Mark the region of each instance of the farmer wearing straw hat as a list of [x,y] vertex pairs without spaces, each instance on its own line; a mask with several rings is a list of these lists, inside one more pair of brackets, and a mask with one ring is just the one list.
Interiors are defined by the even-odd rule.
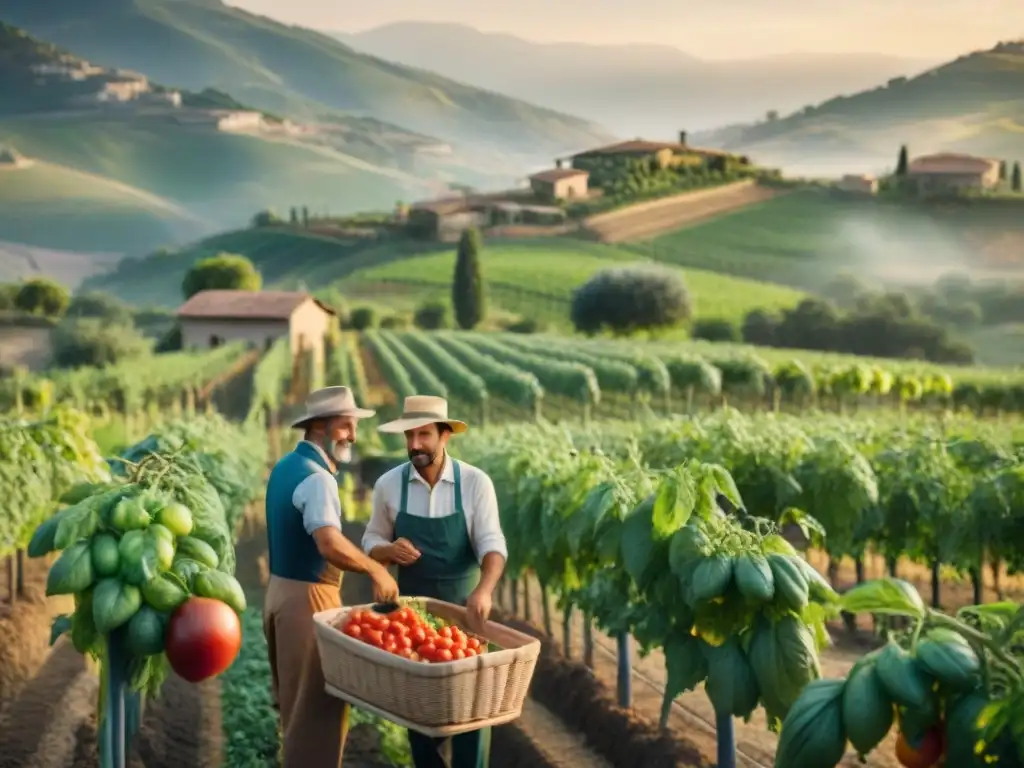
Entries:
[[304,412],[291,426],[304,432],[295,449],[278,462],[270,474],[266,494],[266,510],[270,578],[265,599],[263,620],[271,667],[273,696],[280,713],[283,741],[282,768],[339,768],[348,727],[348,705],[326,693],[312,617],[317,612],[339,607],[341,571],[365,573],[372,579],[377,600],[394,600],[399,588],[384,566],[368,557],[342,534],[342,513],[336,476],[339,462],[347,461],[351,444],[356,441],[358,419],[374,416],[374,411],[358,408],[350,389],[338,386],[315,391],[307,398]]
[[[481,631],[492,607],[492,594],[502,574],[507,556],[506,542],[500,524],[496,493],[491,479],[480,469],[451,458],[445,449],[452,435],[466,432],[466,423],[448,417],[448,404],[442,397],[412,396],[405,399],[402,416],[378,428],[385,433],[404,433],[410,461],[382,475],[374,487],[372,516],[362,540],[364,550],[381,563],[398,566],[398,584],[404,595],[428,597],[467,606],[471,630]],[[490,730],[463,733],[450,739],[451,762],[447,764],[442,755],[446,740],[431,738],[414,731],[408,732],[415,768],[486,768],[489,756]]]

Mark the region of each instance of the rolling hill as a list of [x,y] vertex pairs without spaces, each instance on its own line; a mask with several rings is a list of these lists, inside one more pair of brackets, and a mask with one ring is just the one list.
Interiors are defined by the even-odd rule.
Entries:
[[[387,162],[387,139],[431,142],[369,118],[359,120],[363,133],[350,131],[352,120],[342,117],[320,132],[290,130],[274,116],[263,116],[263,126],[253,131],[220,130],[218,116],[247,110],[228,94],[213,90],[172,92],[141,77],[99,67],[0,22],[0,232],[0,239],[46,248],[139,254],[167,245],[176,245],[248,221],[257,210],[305,205],[315,212],[345,213],[368,208],[391,208],[396,200],[430,194],[444,185],[344,151],[371,132],[377,139],[364,154],[376,153]],[[102,101],[112,87],[141,87],[141,94],[124,101]],[[166,100],[174,95],[181,99],[180,106]]]
[[697,130],[762,118],[770,109],[786,113],[840,93],[854,93],[897,76],[920,72],[935,62],[870,54],[796,54],[730,61],[702,60],[673,47],[653,44],[598,45],[578,43],[540,43],[501,33],[484,32],[463,24],[412,21],[389,24],[353,34],[333,33],[338,39],[364,52],[593,119],[620,134],[671,138],[681,129]]
[[210,0],[109,0],[86,4],[71,0],[0,0],[0,18],[104,65],[128,68],[142,72],[162,83],[197,90],[212,86],[228,92],[244,103],[308,121],[324,113],[342,111],[371,116],[454,143],[459,149],[506,152],[546,158],[558,153],[602,142],[610,138],[606,131],[588,121],[450,80],[432,73],[394,64],[356,51],[334,39],[314,31],[287,25]]
[[[364,301],[398,310],[410,310],[425,299],[448,296],[455,255],[454,246],[402,239],[373,242],[342,241],[284,228],[267,228],[238,231],[210,238],[182,251],[122,262],[115,272],[89,277],[83,287],[110,292],[132,303],[173,306],[180,303],[180,284],[189,266],[198,258],[221,251],[245,254],[261,270],[266,285],[278,288],[337,289],[351,303]],[[573,238],[541,238],[517,240],[496,240],[486,243],[482,266],[494,310],[565,325],[572,291],[599,269],[636,261],[642,257],[630,250]],[[695,298],[697,317],[726,317],[735,320],[754,307],[777,309],[795,305],[804,294],[798,290],[687,268],[683,275]]]
[[1024,40],[972,53],[911,78],[897,78],[884,85],[849,96],[839,96],[772,122],[735,126],[695,136],[695,141],[755,155],[760,162],[810,174],[880,170],[894,167],[900,144],[908,144],[913,155],[942,151],[966,152],[1004,159],[1024,158]]

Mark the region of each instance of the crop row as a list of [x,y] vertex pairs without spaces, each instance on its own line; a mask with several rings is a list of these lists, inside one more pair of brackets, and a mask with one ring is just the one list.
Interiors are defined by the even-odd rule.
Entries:
[[763,408],[825,406],[843,408],[863,402],[909,406],[940,404],[981,414],[1024,410],[1024,388],[995,380],[982,386],[971,380],[958,382],[949,374],[926,368],[914,372],[901,364],[897,374],[877,364],[807,364],[796,357],[773,365],[754,354],[716,352],[712,346],[702,356],[661,344],[634,344],[553,336],[451,332],[375,332],[363,335],[391,389],[401,397],[413,392],[452,396],[469,403],[482,403],[490,397],[537,410],[546,393],[589,409],[611,396],[613,402],[646,403],[656,410],[691,409],[697,401],[709,403],[740,402]]

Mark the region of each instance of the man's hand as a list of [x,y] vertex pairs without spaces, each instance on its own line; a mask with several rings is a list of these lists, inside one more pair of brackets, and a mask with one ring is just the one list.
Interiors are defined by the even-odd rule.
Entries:
[[373,583],[374,597],[375,602],[381,603],[386,602],[396,602],[399,596],[399,589],[395,580],[384,566],[378,566],[369,573],[371,579]]
[[490,591],[482,590],[478,587],[470,595],[467,600],[466,606],[468,614],[468,618],[469,628],[479,634],[484,632],[484,623],[489,617],[492,607],[492,597]]
[[421,555],[420,551],[407,539],[403,538],[399,538],[388,547],[388,556],[391,561],[396,564],[405,566],[414,563]]

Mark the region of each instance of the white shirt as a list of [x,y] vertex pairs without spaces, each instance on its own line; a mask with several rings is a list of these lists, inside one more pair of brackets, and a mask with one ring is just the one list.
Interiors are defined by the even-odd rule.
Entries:
[[[305,530],[311,535],[316,530],[323,527],[333,527],[340,531],[342,527],[342,510],[337,479],[325,468],[318,465],[315,471],[299,484],[293,492],[292,501],[295,507],[302,513]],[[301,441],[312,447],[327,461],[327,453],[319,446],[309,441]]]
[[[492,480],[480,469],[460,461],[462,498],[468,533],[478,561],[482,561],[486,554],[494,552],[507,559],[507,544],[500,525],[498,504]],[[363,549],[367,554],[375,547],[390,544],[394,538],[394,524],[401,504],[403,464],[390,470],[381,476],[373,487],[372,514],[362,540]],[[410,468],[410,474],[406,512],[411,515],[430,518],[441,518],[456,513],[456,507],[453,462],[447,455],[438,483],[432,489],[415,468]]]

